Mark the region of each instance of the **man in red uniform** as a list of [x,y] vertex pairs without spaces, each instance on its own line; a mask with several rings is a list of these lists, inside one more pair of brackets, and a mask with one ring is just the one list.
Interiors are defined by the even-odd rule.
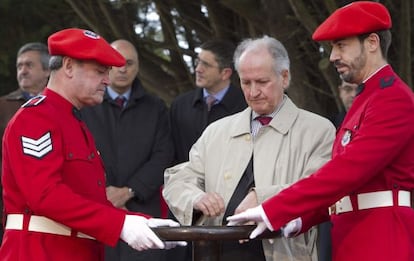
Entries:
[[50,36],[48,40],[49,51],[52,56],[50,62],[51,75],[43,95],[33,98],[23,105],[11,120],[6,129],[3,142],[2,174],[3,192],[6,219],[4,239],[0,251],[0,260],[72,260],[103,260],[105,244],[114,246],[120,238],[136,250],[176,246],[176,243],[167,245],[160,240],[149,227],[159,226],[174,226],[178,224],[172,220],[152,219],[145,215],[133,213],[113,207],[107,199],[105,191],[105,179],[103,165],[92,136],[80,116],[79,110],[83,107],[97,104],[102,101],[105,87],[109,82],[108,72],[112,66],[123,66],[126,60],[100,36],[90,31],[73,28],[60,31]]
[[330,57],[342,79],[346,81],[359,84],[357,95],[340,128],[333,149],[333,159],[309,177],[301,180],[266,201],[261,205],[229,218],[231,225],[242,223],[249,220],[257,221],[258,225],[251,235],[252,238],[261,233],[266,227],[272,230],[280,228],[291,220],[285,230],[301,232],[328,216],[326,211],[331,205],[333,260],[364,260],[387,261],[392,260],[405,261],[414,260],[414,210],[410,207],[414,185],[414,96],[412,91],[396,74],[386,60],[387,50],[391,42],[391,20],[388,10],[382,5],[375,2],[362,1],[352,3],[337,10],[319,26],[312,36],[316,41],[331,40],[332,50]]

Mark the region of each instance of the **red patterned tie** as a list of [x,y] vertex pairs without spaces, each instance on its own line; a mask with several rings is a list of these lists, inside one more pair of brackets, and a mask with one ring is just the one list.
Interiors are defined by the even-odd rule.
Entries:
[[268,125],[269,123],[272,119],[272,117],[266,116],[260,116],[256,118],[260,123],[264,126]]
[[115,103],[121,108],[125,107],[124,106],[125,101],[125,97],[123,96],[119,96],[115,99]]

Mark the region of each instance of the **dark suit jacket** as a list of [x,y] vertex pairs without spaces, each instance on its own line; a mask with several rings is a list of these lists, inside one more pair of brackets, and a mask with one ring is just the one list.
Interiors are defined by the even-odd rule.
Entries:
[[126,203],[129,210],[142,212],[154,216],[160,216],[160,195],[159,190],[163,183],[163,170],[172,164],[173,154],[173,147],[168,124],[168,112],[165,103],[160,99],[145,92],[137,78],[133,84],[131,96],[125,108],[121,109],[106,93],[102,104],[82,109],[82,116],[94,136],[97,147],[101,154],[106,170],[107,185],[121,187],[126,186],[131,188],[135,191],[136,197]]
[[[21,89],[18,89],[4,96],[0,97],[0,140],[2,140],[3,135],[7,125],[10,120],[19,109],[26,100]],[[2,188],[0,185],[0,210],[3,210],[2,192]],[[2,164],[1,160],[2,156],[2,147],[0,144],[0,175],[2,171]],[[3,226],[0,226],[0,244],[2,239],[3,231]],[[2,220],[3,214],[0,214],[0,225],[2,224]]]
[[346,113],[346,111],[342,111],[336,114],[332,117],[330,119],[332,123],[333,123],[336,128],[338,128],[341,124],[345,117]]
[[[18,89],[4,96],[0,97],[0,137],[2,137],[4,133],[4,131],[8,123],[13,116],[21,106],[26,100],[23,95],[22,90]],[[1,147],[0,149],[0,157],[1,155]],[[1,166],[1,161],[0,163],[0,168]]]
[[201,88],[199,88],[183,94],[179,96],[172,102],[170,110],[170,120],[172,133],[175,149],[175,160],[177,164],[188,160],[188,153],[191,147],[200,136],[204,129],[212,122],[224,117],[241,111],[247,107],[243,94],[240,88],[231,85],[222,100],[222,101],[214,105],[208,113],[203,97],[203,92]]

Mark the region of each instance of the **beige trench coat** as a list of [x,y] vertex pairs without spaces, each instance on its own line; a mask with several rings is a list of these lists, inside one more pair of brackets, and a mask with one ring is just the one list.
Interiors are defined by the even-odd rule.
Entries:
[[[199,139],[193,146],[190,152],[189,162],[183,163],[166,170],[165,175],[165,184],[163,194],[171,210],[182,225],[192,225],[193,201],[207,192],[217,192],[222,196],[226,205],[229,201],[253,153],[254,163],[255,190],[260,203],[279,192],[290,184],[312,173],[331,158],[331,149],[335,134],[335,128],[327,119],[296,107],[287,96],[286,101],[269,126],[261,128],[254,141],[250,133],[250,119],[252,111],[248,108],[241,112],[221,119],[208,126]],[[263,240],[264,251],[266,256],[266,260],[317,260],[316,242],[317,228],[313,228],[307,232],[294,238],[279,238],[273,241]],[[208,218],[204,221],[204,225],[221,225],[223,216]]]

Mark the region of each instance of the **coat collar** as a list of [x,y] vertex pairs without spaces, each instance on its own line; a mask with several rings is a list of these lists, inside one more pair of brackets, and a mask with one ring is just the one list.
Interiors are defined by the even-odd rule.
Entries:
[[[270,126],[283,135],[287,134],[292,127],[298,116],[299,112],[299,108],[294,104],[290,98],[285,95],[286,100],[275,117],[270,123],[269,127]],[[235,124],[231,125],[230,134],[233,138],[234,137],[246,134],[250,134],[250,126],[252,111],[250,107],[249,107],[234,116],[236,117]]]
[[[146,92],[143,87],[140,80],[137,78],[135,78],[132,84],[131,90],[131,94],[129,99],[131,102],[139,99],[142,97],[146,94]],[[108,91],[105,91],[104,99],[107,100],[112,100],[112,99],[108,93]]]
[[22,90],[20,88],[6,95],[5,98],[8,100],[18,100],[25,101],[26,99]]
[[[220,102],[220,104],[230,111],[234,103],[234,101],[237,101],[243,98],[243,95],[239,87],[235,86],[231,84],[228,89],[223,98]],[[203,89],[198,87],[194,91],[194,93],[192,101],[192,106],[194,107],[198,106],[199,103],[204,104]]]

